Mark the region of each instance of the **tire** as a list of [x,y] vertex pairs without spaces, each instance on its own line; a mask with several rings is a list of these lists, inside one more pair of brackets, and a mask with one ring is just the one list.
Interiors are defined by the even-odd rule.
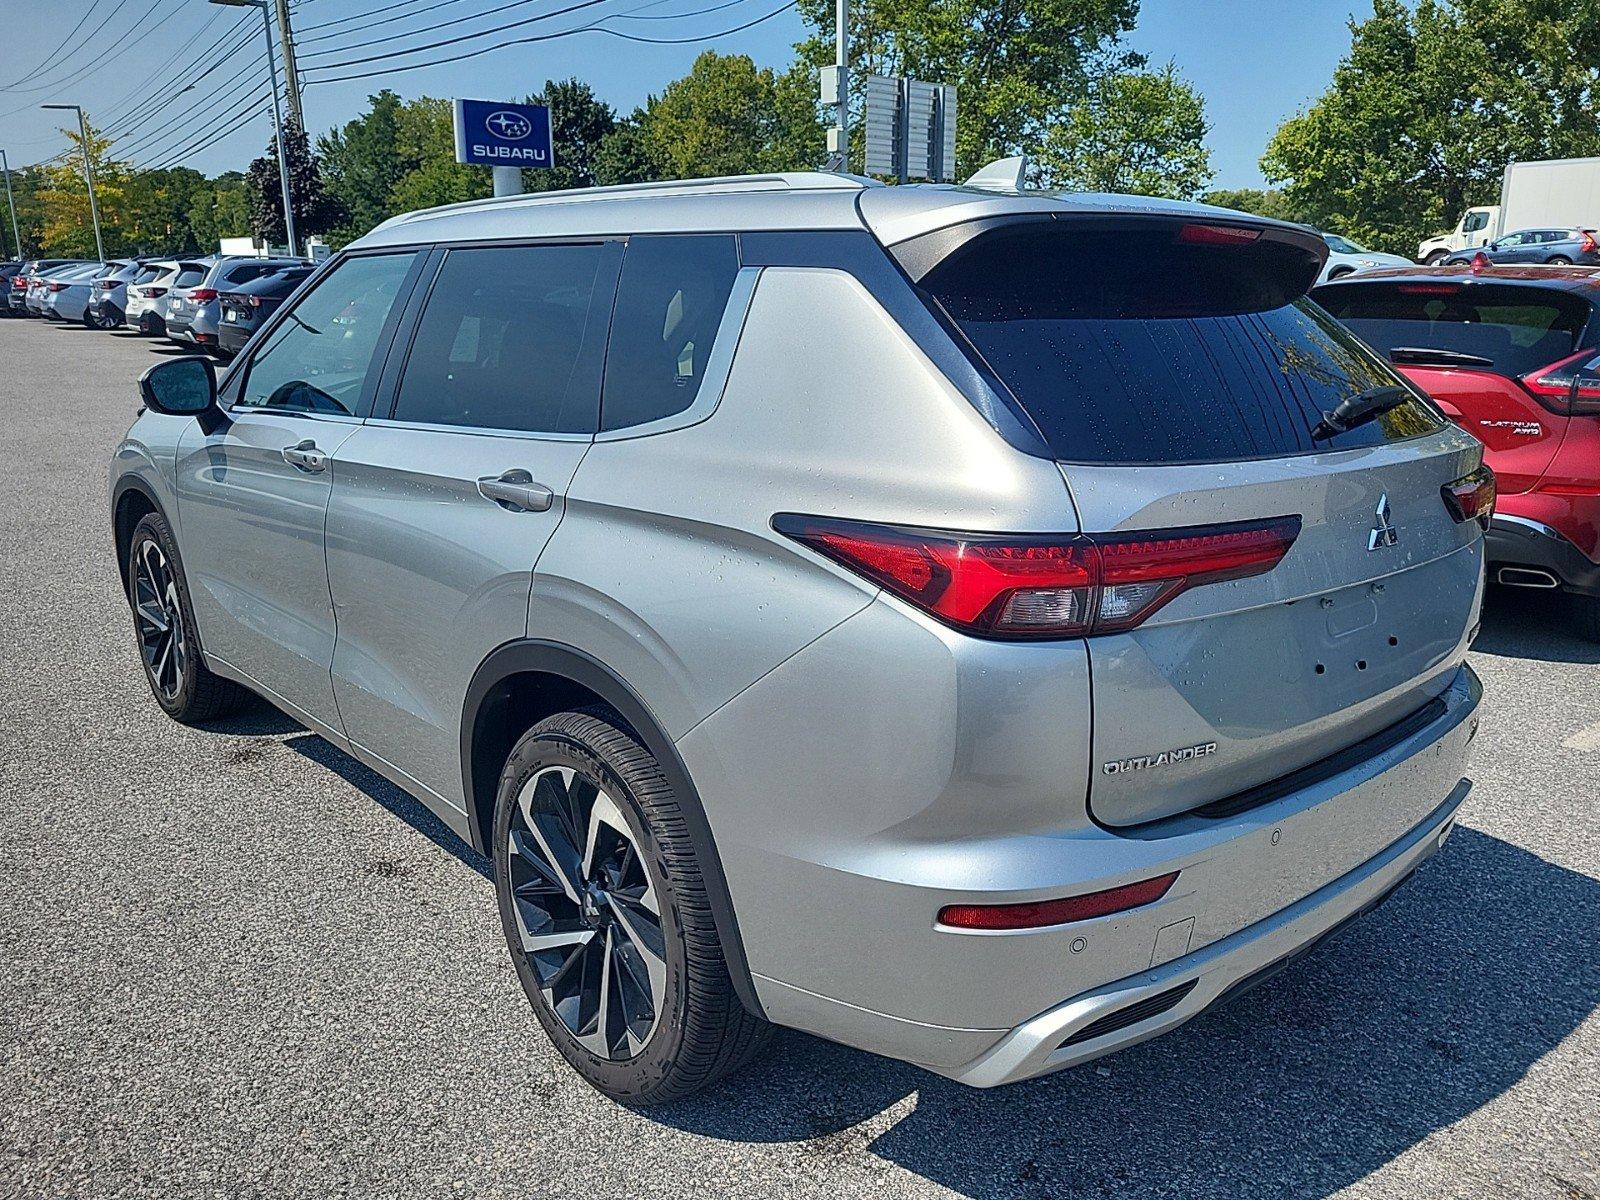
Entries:
[[1566,256],[1556,255],[1545,260],[1546,265],[1571,265],[1572,260]]
[[158,513],[146,514],[135,527],[128,548],[128,597],[146,679],[157,702],[172,719],[189,725],[213,720],[237,709],[250,695],[245,689],[212,673],[205,665],[193,619],[190,595],[167,520]]
[[495,877],[502,924],[516,972],[545,1032],[574,1069],[597,1090],[616,1101],[640,1107],[678,1100],[711,1085],[749,1061],[763,1046],[771,1026],[745,1009],[734,992],[710,910],[705,886],[679,803],[654,756],[606,710],[583,710],[557,714],[538,723],[516,742],[500,775],[493,835]]
[[1573,596],[1571,600],[1575,627],[1578,636],[1591,642],[1600,643],[1600,597],[1590,596]]
[[1347,267],[1340,267],[1330,272],[1328,276],[1328,281],[1330,281],[1344,277],[1353,273],[1355,268]]
[[1449,255],[1449,251],[1439,250],[1435,250],[1427,255],[1423,261],[1424,265],[1435,266],[1440,265]]

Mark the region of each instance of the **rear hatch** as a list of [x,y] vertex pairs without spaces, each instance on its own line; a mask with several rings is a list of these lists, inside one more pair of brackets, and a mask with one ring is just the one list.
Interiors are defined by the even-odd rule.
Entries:
[[[1138,535],[1171,532],[1191,547],[1197,534],[1226,540],[1265,521],[1294,536],[1281,561],[1247,577],[1189,587],[1119,628],[1088,638],[1093,700],[1091,811],[1106,826],[1131,826],[1190,810],[1247,803],[1290,774],[1349,752],[1424,711],[1447,687],[1464,655],[1481,592],[1481,531],[1449,509],[1441,489],[1478,468],[1482,451],[1381,360],[1304,296],[1325,251],[1305,230],[1200,219],[1125,215],[1117,220],[1028,219],[996,224],[966,241],[941,232],[951,250],[917,282],[1009,392],[1059,462],[1083,531],[1138,555],[1160,553],[1174,542]],[[1343,429],[1318,428],[1339,402],[1381,388],[1393,408]]]
[[1474,278],[1455,280],[1405,278],[1336,284],[1315,290],[1315,298],[1436,400],[1449,417],[1485,443],[1487,463],[1495,470],[1503,494],[1529,492],[1546,473],[1569,427],[1561,369],[1579,351],[1591,313],[1590,301],[1571,290]]

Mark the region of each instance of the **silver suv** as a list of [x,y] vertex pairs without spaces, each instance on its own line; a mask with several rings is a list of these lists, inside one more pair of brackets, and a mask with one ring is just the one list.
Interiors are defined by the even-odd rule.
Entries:
[[1385,897],[1442,844],[1471,785],[1462,776],[1482,692],[1464,658],[1478,621],[1491,484],[1475,442],[1304,296],[1327,251],[1312,231],[1196,205],[792,175],[557,193],[470,203],[391,219],[327,264],[251,340],[219,385],[205,359],[166,360],[141,380],[146,409],[116,453],[110,486],[117,549],[153,694],[178,721],[209,721],[255,692],[419,798],[492,861],[509,951],[538,1018],[561,1053],[599,1090],[633,1104],[675,1099],[721,1076],[754,1054],[770,1024],[796,1027],[987,1087],[1070,1066],[1170,1029],[1270,973]]

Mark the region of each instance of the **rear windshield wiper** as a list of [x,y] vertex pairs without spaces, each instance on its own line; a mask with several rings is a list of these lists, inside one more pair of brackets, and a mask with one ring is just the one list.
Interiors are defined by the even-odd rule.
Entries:
[[1427,365],[1431,364],[1479,368],[1491,368],[1495,365],[1492,359],[1455,351],[1422,347],[1394,347],[1389,352],[1389,359],[1394,364]]
[[1322,419],[1312,432],[1313,441],[1327,440],[1389,412],[1411,399],[1411,393],[1400,386],[1381,386],[1362,391],[1343,400],[1332,410],[1324,413]]

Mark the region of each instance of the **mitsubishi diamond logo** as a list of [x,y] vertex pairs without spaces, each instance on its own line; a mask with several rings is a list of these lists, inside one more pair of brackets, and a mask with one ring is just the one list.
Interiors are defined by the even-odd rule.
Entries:
[[491,133],[504,140],[519,141],[526,139],[532,132],[532,124],[527,118],[516,112],[501,110],[493,113],[486,118],[485,124]]
[[1374,551],[1382,547],[1392,547],[1398,543],[1398,532],[1392,521],[1392,514],[1387,495],[1383,494],[1380,498],[1376,511],[1376,522],[1369,536],[1368,552]]

